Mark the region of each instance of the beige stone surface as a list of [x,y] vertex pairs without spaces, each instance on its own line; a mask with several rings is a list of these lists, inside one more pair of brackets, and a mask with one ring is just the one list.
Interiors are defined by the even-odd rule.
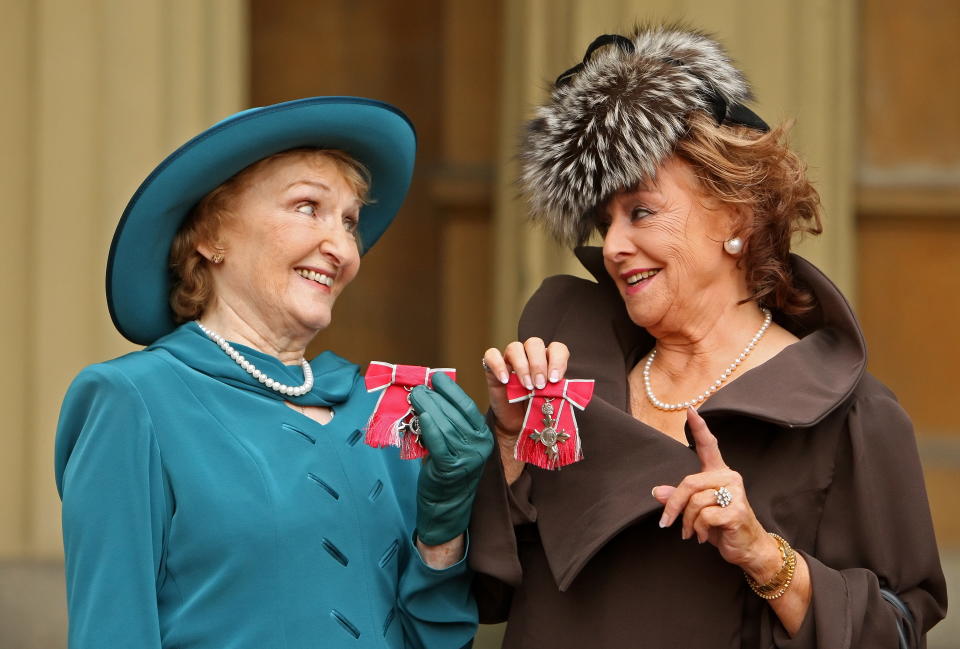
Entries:
[[59,503],[53,480],[53,442],[60,402],[70,381],[82,367],[134,349],[115,332],[107,313],[103,290],[106,257],[114,227],[128,198],[157,162],[187,136],[244,106],[246,76],[246,0],[70,0],[4,0],[0,33],[0,67],[4,80],[4,101],[0,103],[0,134],[5,144],[0,170],[0,201],[4,205],[0,255],[2,273],[0,335],[5,344],[4,371],[0,386],[0,558],[58,558],[61,554]]
[[66,620],[65,587],[62,562],[54,560],[44,561],[0,561],[0,649],[66,649]]

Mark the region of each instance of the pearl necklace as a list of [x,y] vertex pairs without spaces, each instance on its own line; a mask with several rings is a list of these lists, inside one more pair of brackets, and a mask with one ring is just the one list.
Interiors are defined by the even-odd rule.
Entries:
[[772,319],[772,315],[769,309],[761,307],[764,317],[763,323],[751,340],[738,356],[724,371],[719,378],[702,393],[686,401],[672,404],[661,401],[656,397],[652,389],[650,379],[650,371],[657,352],[656,348],[650,353],[643,370],[643,379],[647,398],[653,406],[660,410],[669,411],[678,411],[700,404],[717,391],[753,350],[770,326]]
[[270,378],[251,363],[222,337],[204,326],[197,319],[196,324],[207,337],[214,342],[245,371],[267,387],[284,395],[298,397],[310,392],[314,383],[312,368],[304,358],[299,359],[305,379],[303,384],[297,387],[289,386]]

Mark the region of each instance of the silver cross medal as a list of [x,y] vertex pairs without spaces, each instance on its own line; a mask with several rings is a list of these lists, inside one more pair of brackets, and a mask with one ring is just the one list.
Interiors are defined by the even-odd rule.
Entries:
[[[399,422],[397,426],[398,432],[401,438],[409,433],[415,436],[414,442],[420,444],[420,435],[421,431],[419,418],[411,406],[411,410],[405,418]],[[411,388],[404,388],[408,391],[407,398],[408,405],[411,403],[410,398]]]
[[541,411],[544,416],[542,420],[544,426],[542,430],[538,430],[530,435],[530,439],[537,441],[544,445],[548,456],[551,461],[557,461],[559,454],[557,444],[562,443],[568,440],[570,435],[561,430],[558,432],[556,428],[557,420],[553,418],[554,410],[553,404],[548,401],[541,406]]

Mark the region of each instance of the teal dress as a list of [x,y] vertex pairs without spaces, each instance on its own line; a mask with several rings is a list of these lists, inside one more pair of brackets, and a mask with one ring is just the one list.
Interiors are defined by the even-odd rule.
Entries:
[[[464,561],[442,571],[426,566],[413,544],[418,462],[400,460],[396,449],[372,449],[362,442],[362,431],[377,396],[366,393],[358,367],[327,351],[312,361],[316,386],[304,397],[285,398],[251,378],[190,322],[141,351],[85,368],[72,384],[63,403],[56,441],[56,481],[62,500],[71,649],[154,649],[459,648],[470,644],[478,618],[470,590],[471,576]],[[234,346],[269,376],[289,385],[302,384],[302,370],[240,345]],[[328,405],[335,416],[324,426],[283,404],[284,398],[303,405]]]

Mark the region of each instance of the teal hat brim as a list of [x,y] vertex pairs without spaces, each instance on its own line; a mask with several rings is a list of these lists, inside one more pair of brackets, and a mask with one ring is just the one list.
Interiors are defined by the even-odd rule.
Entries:
[[410,121],[399,109],[379,101],[354,97],[314,97],[243,111],[221,121],[187,142],[160,163],[141,185],[128,204],[115,231],[108,258],[106,281],[107,302],[114,325],[126,339],[145,346],[177,327],[168,301],[172,283],[169,262],[170,247],[181,224],[200,199],[244,168],[275,153],[299,147],[313,147],[343,150],[365,165],[371,174],[370,203],[362,208],[359,229],[365,252],[377,241],[390,224],[403,201],[411,182],[416,149],[416,134]]

